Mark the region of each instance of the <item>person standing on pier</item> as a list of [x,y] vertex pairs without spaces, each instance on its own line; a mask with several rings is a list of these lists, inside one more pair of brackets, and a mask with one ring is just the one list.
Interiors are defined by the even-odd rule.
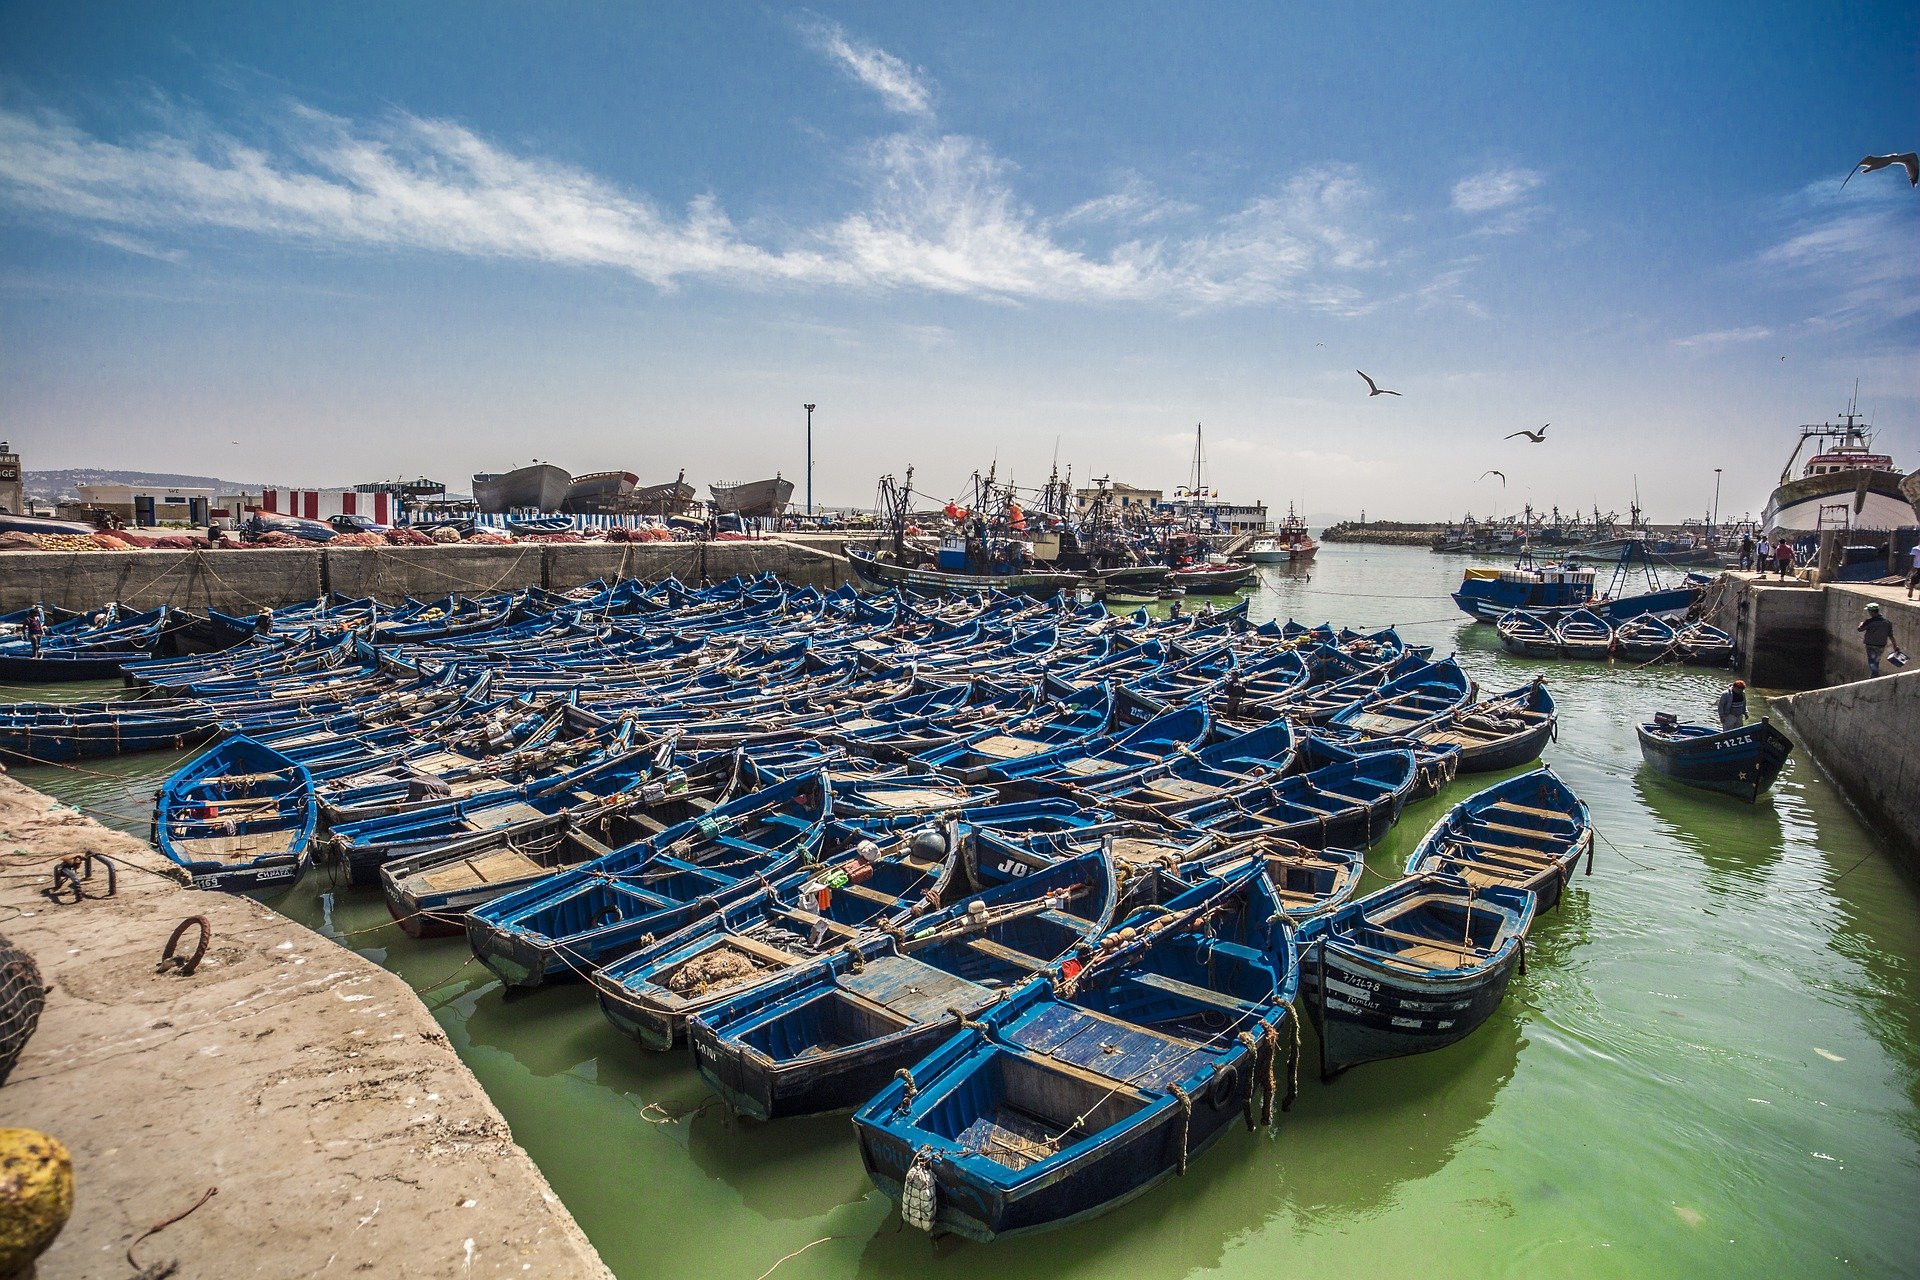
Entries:
[[1721,694],[1717,704],[1717,708],[1723,732],[1741,728],[1747,721],[1746,681],[1737,679]]
[[1774,543],[1772,556],[1779,573],[1779,580],[1784,581],[1795,564],[1795,553],[1792,543],[1783,538]]
[[1920,583],[1920,542],[1916,542],[1915,546],[1909,550],[1911,563],[1906,585],[1907,593],[1907,599],[1912,600],[1914,596],[1916,585]]
[[1878,603],[1869,603],[1864,608],[1865,617],[1856,629],[1862,635],[1866,650],[1869,678],[1880,676],[1880,663],[1883,653],[1894,641],[1891,624],[1882,615]]
[[1763,531],[1759,536],[1755,544],[1753,569],[1762,574],[1766,573],[1771,557],[1771,542]]
[[1743,534],[1739,546],[1739,561],[1738,566],[1742,571],[1750,570],[1752,566],[1755,547],[1755,543],[1751,534]]

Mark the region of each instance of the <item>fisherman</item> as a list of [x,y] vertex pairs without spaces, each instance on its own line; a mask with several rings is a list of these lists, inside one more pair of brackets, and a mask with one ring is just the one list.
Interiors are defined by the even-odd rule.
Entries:
[[1775,565],[1779,572],[1779,580],[1783,582],[1794,565],[1796,560],[1793,544],[1784,538],[1775,542],[1772,554]]
[[1183,601],[1176,597],[1171,603],[1168,616],[1170,621],[1179,621],[1183,619],[1184,615]]
[[1716,704],[1723,732],[1740,728],[1745,724],[1747,716],[1746,681],[1737,678],[1721,695]]
[[1758,537],[1755,547],[1754,570],[1763,575],[1767,570],[1771,559],[1772,551],[1771,543],[1765,533],[1761,533]]
[[274,628],[274,616],[271,608],[263,605],[256,616],[255,623],[256,634],[263,636],[270,635]]
[[1920,542],[1916,542],[1915,546],[1910,551],[1911,565],[1906,584],[1908,600],[1914,599],[1915,586],[1920,583]]
[[1240,672],[1236,670],[1230,674],[1225,683],[1224,688],[1226,699],[1225,714],[1228,719],[1237,719],[1240,715],[1246,688]]
[[27,621],[27,631],[31,647],[31,656],[39,657],[46,629],[45,615],[41,606],[37,604],[32,608]]
[[[1878,603],[1868,603],[1864,609],[1865,617],[1856,629],[1862,635],[1865,645],[1869,678],[1880,676],[1880,663],[1883,652],[1895,642],[1890,622],[1882,616]],[[1895,654],[1900,653],[1896,645]]]
[[1743,533],[1739,546],[1739,568],[1743,571],[1751,570],[1755,546],[1755,541],[1750,533]]

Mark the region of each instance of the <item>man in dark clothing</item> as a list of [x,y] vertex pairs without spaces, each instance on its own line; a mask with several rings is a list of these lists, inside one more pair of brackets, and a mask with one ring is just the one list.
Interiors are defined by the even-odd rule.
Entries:
[[1891,624],[1882,616],[1878,603],[1869,603],[1864,610],[1866,616],[1857,628],[1864,641],[1870,678],[1879,676],[1881,657],[1886,648],[1894,642]]
[[1743,534],[1739,546],[1739,568],[1744,571],[1752,569],[1753,556],[1755,545],[1753,537],[1749,534]]
[[1744,680],[1735,680],[1720,696],[1717,707],[1723,732],[1743,727],[1747,716],[1746,687]]
[[40,653],[46,628],[44,614],[39,605],[35,605],[29,615],[27,622],[27,631],[31,647],[31,656],[38,657]]
[[1245,693],[1245,686],[1240,674],[1236,671],[1229,676],[1224,686],[1226,698],[1225,714],[1228,719],[1238,719]]
[[1795,553],[1791,543],[1783,538],[1773,545],[1773,558],[1779,573],[1779,579],[1783,581],[1795,564]]

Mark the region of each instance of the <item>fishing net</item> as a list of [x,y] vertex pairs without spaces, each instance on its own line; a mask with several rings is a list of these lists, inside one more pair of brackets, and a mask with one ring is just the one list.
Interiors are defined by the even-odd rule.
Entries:
[[670,990],[683,996],[698,995],[713,988],[737,981],[754,973],[758,967],[748,956],[736,950],[726,949],[699,956],[683,965],[668,979],[667,985]]
[[33,958],[0,935],[0,1084],[4,1084],[36,1026],[45,1002],[46,989]]

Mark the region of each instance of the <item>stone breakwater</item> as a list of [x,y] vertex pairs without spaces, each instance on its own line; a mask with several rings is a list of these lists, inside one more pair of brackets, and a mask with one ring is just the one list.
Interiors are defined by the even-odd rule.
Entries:
[[1445,526],[1437,524],[1406,524],[1395,522],[1343,522],[1327,528],[1321,535],[1322,540],[1328,542],[1365,543],[1385,545],[1428,546]]
[[[39,1025],[0,1095],[7,1122],[56,1135],[73,1153],[77,1188],[72,1219],[40,1262],[41,1276],[125,1278],[127,1249],[143,1231],[218,1188],[200,1207],[136,1247],[141,1267],[178,1260],[182,1276],[288,1276],[555,1277],[606,1280],[611,1276],[411,987],[378,966],[255,901],[180,887],[159,854],[0,774],[0,897],[5,935],[33,956],[50,991]],[[105,865],[96,860],[85,901],[54,904],[40,894],[61,858],[91,851],[116,860],[117,893],[107,898]],[[192,976],[155,972],[162,948],[177,923],[197,915],[210,923],[211,945]]]
[[39,602],[90,611],[115,600],[130,608],[149,609],[163,604],[199,611],[211,608],[238,615],[305,601],[330,592],[351,598],[369,596],[395,602],[408,595],[421,599],[542,587],[560,591],[598,579],[636,577],[652,580],[674,575],[689,583],[771,571],[791,582],[830,590],[850,580],[849,566],[838,552],[775,539],[700,543],[628,543],[352,548],[12,552],[0,554],[0,612],[20,610]]

